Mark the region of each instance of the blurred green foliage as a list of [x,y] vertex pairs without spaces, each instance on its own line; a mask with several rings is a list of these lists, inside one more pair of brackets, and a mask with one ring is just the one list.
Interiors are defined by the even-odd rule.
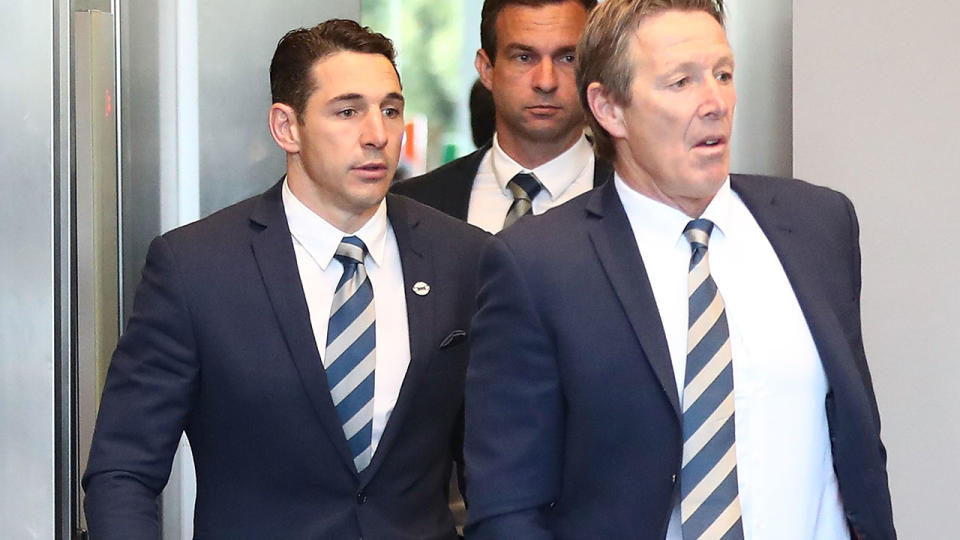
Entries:
[[460,77],[463,40],[463,2],[427,0],[363,0],[361,4],[361,23],[392,39],[398,52],[397,60],[406,99],[405,115],[409,118],[416,114],[423,114],[428,120],[427,170],[441,164],[443,157],[443,146],[450,134],[456,130],[456,107],[465,101],[465,96],[459,96],[463,87]]

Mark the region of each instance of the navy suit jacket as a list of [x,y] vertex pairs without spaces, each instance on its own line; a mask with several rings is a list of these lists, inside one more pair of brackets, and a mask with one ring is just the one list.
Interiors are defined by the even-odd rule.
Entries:
[[[468,354],[465,337],[473,307],[477,252],[487,234],[406,198],[388,194],[387,209],[400,251],[410,333],[411,360],[396,404],[369,467],[357,474],[331,396],[312,329],[278,184],[266,192],[155,239],[150,248],[131,318],[110,365],[84,482],[87,521],[94,539],[158,539],[157,497],[166,483],[181,433],[185,431],[191,443],[197,474],[195,538],[318,539],[456,539],[447,501],[451,462],[461,454],[463,385]],[[430,284],[428,295],[413,294],[414,283]]]
[[[644,264],[613,182],[491,238],[481,258],[478,309],[472,324],[471,357],[467,378],[465,450],[469,497],[468,538],[477,539],[663,538],[679,487],[682,452],[680,405],[666,340]],[[732,184],[772,244],[789,279],[815,340],[829,384],[826,406],[834,463],[846,516],[853,532],[865,539],[895,539],[878,411],[862,344],[859,309],[860,287],[859,229],[850,200],[836,192],[795,180],[732,175]]]
[[[480,163],[493,144],[489,142],[472,153],[450,162],[421,176],[398,182],[392,186],[392,192],[407,196],[463,221],[467,221],[471,192]],[[600,186],[613,175],[613,165],[604,159],[596,158],[594,170],[594,187]]]

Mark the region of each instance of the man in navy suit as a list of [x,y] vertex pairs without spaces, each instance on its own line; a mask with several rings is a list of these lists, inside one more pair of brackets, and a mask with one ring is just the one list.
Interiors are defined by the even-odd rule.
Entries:
[[[476,54],[475,65],[481,82],[492,94],[495,112],[495,136],[477,150],[422,176],[395,184],[393,190],[494,233],[516,220],[516,215],[508,216],[516,199],[521,196],[529,199],[528,213],[539,214],[603,183],[612,173],[610,162],[596,158],[584,133],[584,114],[578,101],[573,71],[574,51],[590,10],[597,4],[596,0],[484,0],[480,26],[481,47]],[[537,180],[521,194],[511,184],[520,173]]]
[[606,0],[592,13],[577,51],[577,84],[601,153],[615,162],[614,181],[491,239],[481,257],[478,310],[473,322],[467,383],[465,452],[469,495],[468,536],[473,539],[621,538],[714,539],[895,539],[880,422],[861,337],[859,228],[852,205],[842,194],[797,180],[729,174],[729,147],[735,101],[734,60],[724,32],[722,2],[699,0]]
[[279,43],[271,65],[270,131],[287,156],[286,176],[266,192],[153,240],[130,320],[111,362],[84,481],[86,516],[94,539],[157,539],[159,534],[157,499],[164,487],[181,433],[188,435],[196,464],[197,488],[194,530],[197,538],[368,539],[450,539],[456,537],[446,498],[451,465],[461,454],[463,387],[467,357],[465,338],[475,290],[476,254],[485,233],[401,196],[385,195],[397,165],[403,128],[403,97],[390,40],[351,21],[331,20],[312,28],[292,30]]

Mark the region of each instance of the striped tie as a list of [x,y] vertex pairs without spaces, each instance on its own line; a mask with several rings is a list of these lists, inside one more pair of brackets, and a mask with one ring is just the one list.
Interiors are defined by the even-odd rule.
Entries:
[[507,186],[514,196],[514,200],[509,209],[504,221],[504,229],[510,226],[521,217],[532,212],[532,201],[543,187],[540,183],[532,174],[526,173],[518,173],[508,182]]
[[683,402],[683,461],[681,475],[681,504],[683,540],[742,539],[743,534],[737,482],[735,438],[733,368],[728,327],[722,298],[710,274],[707,247],[714,224],[707,219],[697,219],[690,222],[683,231],[692,251],[688,277],[689,306],[688,348]]
[[372,285],[367,275],[363,261],[367,250],[362,241],[354,236],[343,238],[334,256],[343,266],[343,273],[334,295],[329,322],[324,363],[334,405],[341,420],[343,428],[357,471],[363,470],[370,462],[373,454],[372,441],[375,353],[375,311]]

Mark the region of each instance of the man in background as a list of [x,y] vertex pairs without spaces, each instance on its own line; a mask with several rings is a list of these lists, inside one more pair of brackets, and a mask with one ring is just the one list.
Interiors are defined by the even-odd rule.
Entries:
[[715,539],[895,539],[879,415],[861,337],[859,229],[853,207],[843,194],[797,180],[729,174],[730,140],[735,103],[734,60],[723,27],[723,3],[715,0],[606,0],[593,12],[578,48],[577,82],[601,155],[615,160],[614,181],[543,216],[536,216],[490,240],[481,258],[478,312],[473,321],[467,391],[468,536],[472,539],[620,538]]
[[574,73],[575,48],[589,12],[596,4],[596,0],[485,0],[481,16],[481,49],[477,52],[475,66],[483,85],[491,91],[495,107],[495,134],[492,140],[474,152],[415,179],[397,183],[393,190],[494,233],[529,213],[539,214],[603,183],[612,171],[608,162],[596,159],[584,132],[583,112],[577,97]]
[[455,539],[456,535],[446,498],[452,462],[461,456],[463,387],[467,357],[465,331],[473,310],[475,254],[485,233],[403,197],[386,194],[398,162],[403,125],[404,100],[390,40],[348,20],[330,20],[313,28],[290,31],[278,44],[270,69],[273,103],[268,114],[271,135],[286,154],[286,175],[266,192],[153,240],[130,320],[113,357],[105,385],[84,484],[86,517],[96,540],[159,538],[158,497],[165,485],[181,433],[188,436],[197,471],[194,534],[199,538]]

